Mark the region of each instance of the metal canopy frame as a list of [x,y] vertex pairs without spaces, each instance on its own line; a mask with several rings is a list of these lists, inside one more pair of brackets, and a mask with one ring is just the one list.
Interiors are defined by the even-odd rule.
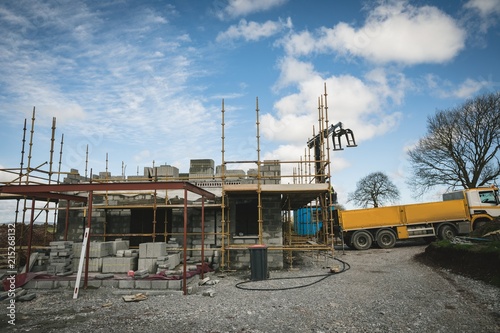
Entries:
[[[187,253],[187,197],[189,192],[202,196],[202,231],[204,228],[204,217],[205,199],[213,200],[217,197],[212,193],[185,181],[172,181],[170,182],[156,181],[154,182],[130,182],[108,183],[51,184],[21,185],[8,185],[0,186],[0,196],[4,195],[6,198],[13,199],[7,194],[23,196],[32,200],[27,256],[26,273],[29,273],[29,262],[31,254],[31,244],[35,217],[34,216],[35,204],[36,200],[64,200],[82,202],[87,204],[87,226],[90,231],[91,225],[93,196],[94,192],[131,191],[154,190],[184,190],[184,262],[183,285],[183,291],[186,296],[187,292],[187,271],[186,267]],[[86,262],[85,269],[84,288],[87,288],[88,282],[88,274],[90,247],[90,242],[87,242],[86,251]],[[68,192],[87,193],[87,196],[75,194],[68,194]]]

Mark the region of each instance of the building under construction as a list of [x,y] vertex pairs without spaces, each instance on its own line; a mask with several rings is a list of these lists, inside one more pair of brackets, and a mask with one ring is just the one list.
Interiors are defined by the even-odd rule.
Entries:
[[[221,161],[216,164],[213,159],[191,160],[189,172],[184,173],[169,165],[145,167],[143,174],[114,176],[106,170],[97,174],[87,173],[87,165],[83,176],[78,170],[60,171],[63,148],[63,135],[60,140],[59,169],[55,169],[55,118],[53,122],[49,163],[34,167],[31,163],[35,117],[34,109],[29,134],[25,120],[22,144],[20,167],[0,170],[13,175],[14,180],[0,185],[0,199],[16,201],[15,224],[20,227],[16,233],[16,254],[26,260],[26,270],[30,271],[32,254],[49,248],[49,242],[37,247],[33,246],[33,226],[43,224],[47,235],[48,230],[55,232],[54,241],[73,242],[87,247],[83,252],[86,284],[89,271],[104,272],[106,260],[93,260],[91,250],[93,245],[126,242],[126,250],[141,249],[142,244],[164,244],[169,252],[177,251],[185,273],[187,263],[209,264],[213,268],[221,270],[246,269],[251,265],[251,248],[256,245],[266,249],[266,264],[270,270],[293,266],[293,255],[299,251],[325,251],[333,254],[335,241],[334,210],[336,196],[330,184],[330,155],[332,151],[342,149],[342,140],[348,147],[355,146],[353,132],[339,124],[329,125],[326,85],[325,92],[318,99],[318,126],[305,146],[304,155],[294,161],[260,160],[259,107],[256,100],[256,141],[254,160],[230,161],[225,159],[224,100],[221,109]],[[231,166],[246,167],[237,170]]]

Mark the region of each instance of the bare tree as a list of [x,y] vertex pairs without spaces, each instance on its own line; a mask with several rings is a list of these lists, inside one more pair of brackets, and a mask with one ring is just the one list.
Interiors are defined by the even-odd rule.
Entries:
[[453,109],[437,111],[435,115],[428,117],[428,132],[426,136],[420,139],[416,146],[408,152],[413,174],[408,183],[415,191],[416,196],[420,195],[429,189],[438,185],[448,186],[449,189],[462,188],[472,188],[493,183],[500,173],[500,163],[498,155],[500,147],[500,92],[481,96],[467,101],[462,105]]
[[381,172],[374,172],[363,178],[357,183],[356,190],[353,192],[348,194],[348,201],[352,201],[357,205],[363,207],[368,207],[370,206],[377,207],[381,206],[387,202],[392,202],[397,200],[400,196],[399,190],[390,180],[387,175]]

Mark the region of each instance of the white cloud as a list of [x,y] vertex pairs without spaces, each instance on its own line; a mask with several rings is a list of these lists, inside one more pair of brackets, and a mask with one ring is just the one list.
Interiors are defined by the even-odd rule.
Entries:
[[223,18],[225,14],[232,18],[236,17],[243,16],[253,13],[266,11],[284,4],[289,0],[229,0],[227,6],[223,10],[218,13],[219,18]]
[[362,27],[356,28],[342,21],[332,28],[323,27],[314,34],[304,32],[290,35],[281,42],[289,55],[298,56],[320,53],[336,52],[348,56],[357,56],[378,63],[394,62],[411,65],[422,63],[441,63],[451,60],[463,49],[466,36],[465,31],[457,25],[454,19],[434,6],[415,7],[406,2],[390,2],[373,9]]
[[474,95],[483,88],[489,85],[489,82],[482,80],[483,81],[479,81],[472,79],[468,78],[457,87],[458,88],[451,92],[453,96],[464,99],[472,97]]
[[477,79],[467,78],[463,82],[459,83],[454,83],[448,80],[442,79],[435,75],[429,74],[425,76],[425,80],[427,87],[431,90],[432,94],[437,96],[440,98],[454,98],[465,99],[473,97],[476,94],[483,89],[488,87],[492,85],[491,81],[481,78]]
[[344,123],[344,128],[349,128],[353,130],[357,141],[363,141],[388,132],[398,125],[401,115],[397,112],[388,112],[384,110],[391,100],[393,105],[397,105],[402,101],[407,85],[403,74],[392,75],[379,68],[370,72],[362,79],[349,75],[332,76],[325,79],[318,73],[314,71],[314,67],[310,63],[302,62],[293,58],[286,58],[280,63],[281,74],[280,81],[276,84],[277,88],[292,86],[297,88],[297,92],[284,96],[274,104],[275,114],[264,114],[261,119],[261,131],[266,139],[304,145],[308,138],[312,137],[314,125],[317,134],[318,126],[318,106],[324,98],[318,90],[326,82],[328,97],[329,124],[334,124],[340,121]]
[[487,32],[489,28],[496,25],[500,16],[500,0],[471,0],[464,4],[464,8],[467,10],[470,10],[471,14],[480,14],[477,20],[475,15],[469,15],[465,17],[469,19],[470,28],[469,29],[473,35],[471,38],[475,42],[482,39],[483,36],[477,35],[477,31],[483,34]]
[[10,182],[15,179],[17,179],[18,175],[13,171],[12,170],[8,171],[3,171],[6,170],[7,170],[4,166],[0,165],[0,183],[6,183]]
[[291,19],[289,18],[285,21],[280,20],[278,21],[267,21],[263,23],[260,23],[252,21],[249,22],[242,18],[237,25],[233,25],[229,27],[226,31],[219,33],[215,40],[219,42],[227,40],[243,39],[247,41],[256,41],[260,39],[272,36],[286,28],[291,28],[292,24]]
[[500,14],[500,0],[469,0],[464,6],[464,8],[473,9],[479,11],[480,15],[484,17],[494,14]]

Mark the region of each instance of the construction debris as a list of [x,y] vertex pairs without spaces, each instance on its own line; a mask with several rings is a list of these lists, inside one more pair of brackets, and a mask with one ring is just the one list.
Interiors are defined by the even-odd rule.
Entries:
[[122,297],[125,302],[136,302],[141,301],[147,299],[147,297],[145,294],[141,293],[138,293],[134,295],[125,295]]
[[203,291],[203,295],[202,293],[203,296],[214,297],[215,295],[215,290],[211,289],[210,289]]
[[[21,288],[16,288],[14,292],[14,296],[13,299],[17,301],[30,301],[35,298],[36,298],[36,294],[28,291],[28,290]],[[11,298],[12,299],[11,291],[3,291],[5,292],[0,292],[0,301],[8,300],[6,301],[10,302]]]

